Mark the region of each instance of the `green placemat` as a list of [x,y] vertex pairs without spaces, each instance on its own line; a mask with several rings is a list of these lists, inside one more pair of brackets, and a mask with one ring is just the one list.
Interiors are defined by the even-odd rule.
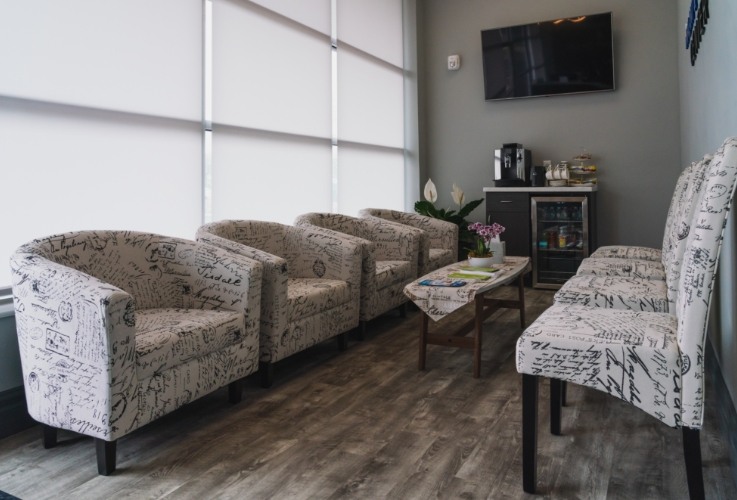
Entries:
[[448,275],[449,278],[473,279],[480,280],[488,280],[492,276],[488,276],[479,274],[475,274],[459,272],[455,272]]

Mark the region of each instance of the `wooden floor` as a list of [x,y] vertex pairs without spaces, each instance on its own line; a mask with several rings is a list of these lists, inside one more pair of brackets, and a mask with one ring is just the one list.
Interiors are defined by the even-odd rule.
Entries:
[[[372,322],[366,341],[351,341],[348,350],[340,353],[330,341],[275,367],[275,385],[270,390],[259,389],[256,377],[249,378],[242,403],[234,406],[227,403],[227,390],[218,391],[121,439],[118,444],[118,470],[110,477],[97,476],[92,439],[61,432],[59,447],[43,450],[37,428],[0,440],[0,490],[25,499],[62,498],[196,498],[320,498],[408,499],[421,498],[526,498],[521,487],[521,380],[514,367],[515,342],[521,331],[517,311],[499,311],[486,322],[481,379],[471,378],[471,351],[429,346],[426,372],[417,371],[417,336],[421,313],[412,309],[405,320],[391,314]],[[547,406],[548,383],[542,383],[538,467],[538,492],[548,498],[687,499],[680,430],[671,429],[630,405],[599,392],[569,385],[569,405],[563,410],[563,437],[548,434]],[[717,428],[714,408],[708,405],[701,439],[707,498],[737,498],[737,491],[729,476],[729,459]],[[537,317],[552,301],[551,291],[526,290],[528,322]],[[468,307],[443,322],[456,322],[473,314]],[[515,295],[516,288],[502,287],[496,296]]]

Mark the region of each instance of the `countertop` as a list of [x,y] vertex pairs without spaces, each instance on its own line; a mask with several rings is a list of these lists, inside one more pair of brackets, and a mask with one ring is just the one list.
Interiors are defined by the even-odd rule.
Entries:
[[572,192],[572,193],[579,192],[595,192],[599,189],[597,185],[591,186],[563,187],[532,187],[528,186],[518,187],[483,187],[483,192],[519,192],[542,193],[550,193],[557,192],[555,193]]

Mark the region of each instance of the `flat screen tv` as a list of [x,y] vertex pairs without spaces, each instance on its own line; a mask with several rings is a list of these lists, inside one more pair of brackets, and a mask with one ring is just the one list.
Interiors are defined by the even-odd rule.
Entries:
[[565,18],[523,25],[482,30],[482,43],[485,100],[495,100],[614,90],[612,19],[611,12],[570,18]]

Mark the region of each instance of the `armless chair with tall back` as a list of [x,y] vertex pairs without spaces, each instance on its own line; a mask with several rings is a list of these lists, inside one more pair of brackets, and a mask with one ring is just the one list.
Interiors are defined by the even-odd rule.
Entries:
[[[660,312],[667,312],[673,308],[677,300],[678,286],[687,237],[689,233],[694,212],[704,194],[705,179],[711,157],[707,155],[704,159],[687,167],[679,177],[666,220],[662,249],[658,250],[659,261],[624,257],[628,255],[643,255],[640,247],[612,246],[606,255],[619,255],[607,257],[591,257],[584,259],[575,276],[571,277],[555,295],[555,302],[560,303],[579,304],[587,306]],[[622,251],[614,253],[614,248]]]
[[707,173],[704,194],[695,210],[685,248],[679,283],[680,292],[672,313],[641,312],[589,307],[573,304],[553,304],[518,339],[516,357],[517,369],[523,376],[523,487],[526,492],[534,493],[536,486],[537,385],[539,376],[551,379],[551,433],[559,434],[563,382],[571,382],[597,389],[629,402],[669,426],[682,429],[689,492],[692,499],[704,497],[699,432],[703,422],[704,402],[704,351],[709,311],[725,226],[737,183],[737,138],[729,138],[715,154]]

